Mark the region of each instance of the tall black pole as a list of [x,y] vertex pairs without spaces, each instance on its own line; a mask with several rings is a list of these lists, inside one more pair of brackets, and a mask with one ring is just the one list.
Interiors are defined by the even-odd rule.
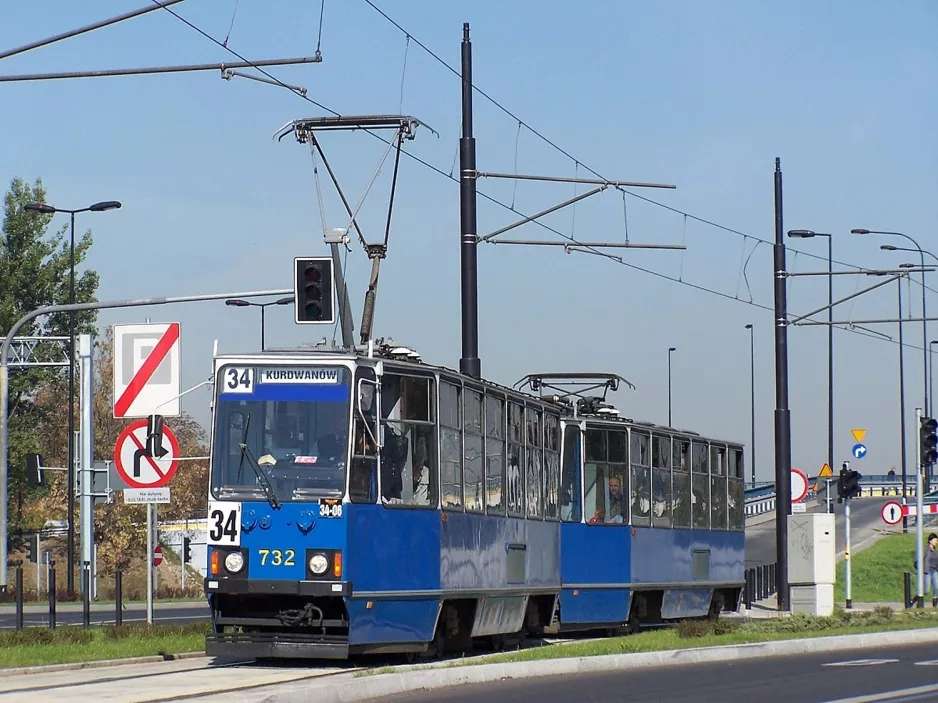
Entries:
[[755,487],[756,479],[755,430],[755,384],[754,361],[754,326],[751,324],[747,326],[750,331],[751,361],[751,457],[751,483],[753,488]]
[[829,419],[828,442],[828,465],[832,471],[834,464],[834,383],[833,379],[834,367],[833,342],[833,302],[832,247],[833,234],[829,234],[828,239],[829,255],[828,259],[829,267],[829,300],[828,315],[829,319],[828,330],[828,411]]
[[481,364],[478,354],[478,293],[476,171],[475,141],[473,137],[471,47],[469,35],[469,23],[464,23],[461,49],[462,67],[462,135],[460,139],[460,192],[461,248],[462,355],[460,361],[460,372],[476,378],[481,377]]
[[[907,464],[906,441],[905,405],[904,370],[904,350],[902,312],[901,277],[897,280],[898,300],[898,311],[899,329],[898,333],[899,345],[899,387],[900,433],[900,451],[902,486],[902,494],[904,498],[907,494]],[[903,516],[903,532],[908,532],[908,518]]]
[[265,309],[266,305],[262,304],[258,307],[260,307],[261,315],[261,350],[264,351],[265,349]]
[[[75,390],[74,386],[75,366],[75,312],[69,312],[69,345],[68,406],[67,463],[67,548],[66,591],[71,596],[74,592],[75,528],[75,489],[76,485],[74,459],[74,434],[75,430],[74,405]],[[70,215],[70,281],[69,304],[75,305],[75,215],[73,211]]]
[[[926,273],[924,269],[924,254],[920,249],[920,253],[922,272],[922,323],[923,357],[924,398],[923,413],[930,415],[930,396],[928,382],[928,355],[926,293]],[[931,479],[932,467],[926,464],[923,469],[923,492],[928,494],[931,490]]]
[[788,528],[787,519],[791,509],[791,478],[790,417],[788,391],[787,309],[786,280],[786,258],[784,240],[782,192],[782,173],[780,167],[780,159],[776,157],[774,178],[775,204],[774,287],[775,319],[776,391],[775,426],[776,536],[777,565],[776,578],[778,609],[783,612],[789,609],[788,566]]

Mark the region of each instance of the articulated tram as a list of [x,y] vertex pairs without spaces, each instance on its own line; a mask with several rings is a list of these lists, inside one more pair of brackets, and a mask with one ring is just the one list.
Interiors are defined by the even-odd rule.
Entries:
[[[737,609],[744,582],[743,446],[620,417],[602,398],[535,394],[548,385],[544,376],[529,377],[530,392],[504,387],[419,361],[413,351],[379,344],[361,355],[326,348],[216,357],[208,525],[208,575],[205,582],[213,623],[206,653],[226,656],[336,658],[368,653],[433,654],[467,649],[482,637],[497,648],[528,635],[570,630],[633,631],[642,624],[718,615],[724,609]],[[617,377],[600,375],[601,382],[614,389]]]

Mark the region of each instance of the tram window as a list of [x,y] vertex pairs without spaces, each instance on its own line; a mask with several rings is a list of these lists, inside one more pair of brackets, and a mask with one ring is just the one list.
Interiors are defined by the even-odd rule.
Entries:
[[582,450],[581,443],[582,436],[579,428],[572,426],[567,426],[564,431],[562,477],[560,496],[561,506],[561,518],[567,522],[580,522],[582,518],[580,468],[580,459]]
[[541,412],[532,408],[526,408],[526,453],[527,481],[526,485],[527,493],[527,517],[532,518],[541,518],[543,514],[543,498],[542,494],[543,484],[543,456],[542,419]]
[[627,505],[623,488],[625,475],[620,467],[603,464],[588,462],[584,470],[585,514],[589,515],[588,524],[624,524],[626,520],[626,511]]
[[349,497],[352,502],[359,503],[375,503],[377,498],[377,456],[375,444],[372,439],[375,431],[374,421],[373,417],[369,416],[367,425],[360,417],[355,418],[353,438],[353,449],[349,480]]
[[710,461],[711,475],[716,475],[723,476],[727,475],[726,458],[726,449],[724,446],[716,445],[711,445],[710,456]]
[[710,480],[708,474],[708,455],[709,449],[706,443],[695,441],[692,444],[692,481],[691,485],[692,493],[692,514],[693,522],[692,526],[696,529],[709,529],[710,513]]
[[592,429],[586,429],[586,461],[595,462],[603,462],[607,461],[608,457],[606,438],[606,433],[604,430]]
[[628,464],[628,434],[624,431],[609,431],[607,443],[608,445],[608,459],[609,463]]
[[727,480],[726,476],[717,476],[715,475],[710,477],[711,483],[711,506],[710,525],[711,529],[727,529]]
[[433,411],[435,404],[433,400],[434,380],[426,377],[405,376],[388,373],[382,378],[382,420],[390,419],[399,420],[411,420],[427,422],[433,422],[435,418]]
[[503,492],[505,472],[505,416],[503,399],[497,397],[487,396],[485,400],[485,428],[486,474],[485,481],[486,509],[488,514],[504,515],[506,507]]
[[652,493],[653,497],[652,514],[652,526],[657,527],[671,527],[671,495],[672,491],[670,467],[671,459],[671,442],[669,437],[654,436],[652,440]]
[[484,460],[483,413],[483,396],[481,392],[466,389],[464,394],[465,410],[464,418],[465,492],[465,506],[467,511],[476,512],[484,512]]
[[728,454],[729,467],[728,476],[735,478],[745,478],[743,460],[743,451],[738,448],[730,448]]
[[745,503],[744,480],[740,478],[729,477],[728,482],[728,526],[730,530],[744,530],[745,526]]
[[634,430],[632,430],[630,447],[631,451],[631,477],[630,490],[631,514],[631,525],[646,526],[650,525],[651,505],[650,480],[650,455],[649,451],[650,439],[648,434]]
[[545,413],[544,421],[544,516],[548,519],[559,519],[559,509],[558,504],[559,500],[560,468],[559,436],[560,432],[559,417]]
[[[676,469],[672,472],[672,523],[674,528],[690,528],[692,523],[692,506],[691,477],[689,472]],[[674,440],[676,445],[678,440]]]
[[442,507],[450,509],[459,509],[463,503],[462,459],[461,404],[461,389],[453,384],[441,380],[440,385],[440,449],[441,471],[441,489]]
[[672,468],[676,471],[689,471],[690,467],[690,443],[687,439],[674,438],[672,442]]
[[436,507],[438,494],[436,428],[433,422],[435,381],[431,378],[403,376],[387,372],[382,379],[381,468],[381,498],[387,506]]
[[516,403],[509,403],[508,428],[508,446],[506,476],[508,514],[514,516],[524,516],[524,441],[524,407]]

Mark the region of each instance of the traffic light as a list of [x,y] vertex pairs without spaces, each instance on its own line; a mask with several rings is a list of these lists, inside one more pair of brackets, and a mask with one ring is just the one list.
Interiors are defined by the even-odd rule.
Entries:
[[186,564],[191,563],[192,554],[191,553],[191,541],[189,537],[184,537],[183,542],[183,562]]
[[860,494],[860,487],[859,482],[863,475],[849,468],[849,462],[844,462],[837,483],[838,503],[842,502],[844,498],[857,498]]
[[28,562],[34,563],[38,563],[39,555],[39,537],[38,533],[34,533],[26,535],[26,558]]
[[32,487],[40,487],[44,485],[43,459],[41,455],[36,453],[26,454],[26,476],[27,486]]
[[938,430],[938,422],[934,418],[926,417],[922,417],[920,423],[920,441],[921,461],[923,466],[930,466],[938,463]]
[[331,324],[335,322],[334,302],[335,298],[335,284],[333,272],[333,263],[331,257],[315,257],[313,258],[295,258],[295,278],[294,283],[295,305],[295,323],[300,324]]
[[146,450],[147,456],[161,458],[167,453],[163,451],[162,443],[164,418],[160,415],[149,415],[147,421],[147,429]]

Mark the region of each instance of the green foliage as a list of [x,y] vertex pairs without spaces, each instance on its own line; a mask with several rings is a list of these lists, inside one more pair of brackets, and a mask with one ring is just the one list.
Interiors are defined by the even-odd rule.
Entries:
[[135,623],[118,626],[106,626],[103,630],[105,638],[112,641],[136,638],[173,637],[193,635],[208,635],[211,631],[211,624],[206,621],[182,624],[164,625],[141,623]]
[[[60,230],[48,232],[54,216],[25,211],[26,204],[46,202],[46,193],[40,179],[32,186],[22,179],[14,178],[5,196],[2,229],[0,233],[0,337],[5,337],[20,318],[42,306],[69,303],[71,263],[69,224],[59,214]],[[14,500],[25,492],[24,454],[44,450],[36,429],[44,418],[44,412],[35,405],[35,398],[40,389],[65,377],[63,368],[37,367],[11,369],[9,398],[10,418],[9,432],[10,488]],[[91,270],[78,271],[92,246],[91,230],[76,234],[74,256],[76,269],[75,298],[77,302],[94,302],[99,279],[98,274]],[[33,320],[17,330],[17,336],[69,336],[69,315],[60,313]],[[76,333],[94,332],[97,316],[93,310],[76,314]],[[13,530],[25,526],[16,511],[12,511]]]
[[715,622],[707,620],[681,620],[676,628],[677,636],[683,639],[714,636],[730,634],[739,631],[739,624],[723,620],[719,620]]
[[63,644],[87,644],[91,642],[93,637],[92,631],[75,627],[63,627],[53,630],[46,628],[33,627],[20,630],[0,630],[0,648],[17,647],[32,645]]
[[[913,531],[906,534],[897,534],[884,537],[865,549],[854,554],[851,559],[851,600],[856,603],[902,603],[904,597],[903,580],[903,571],[913,571],[916,552],[915,535]],[[834,597],[836,601],[845,601],[844,585],[846,576],[844,561],[837,564],[837,572]]]

